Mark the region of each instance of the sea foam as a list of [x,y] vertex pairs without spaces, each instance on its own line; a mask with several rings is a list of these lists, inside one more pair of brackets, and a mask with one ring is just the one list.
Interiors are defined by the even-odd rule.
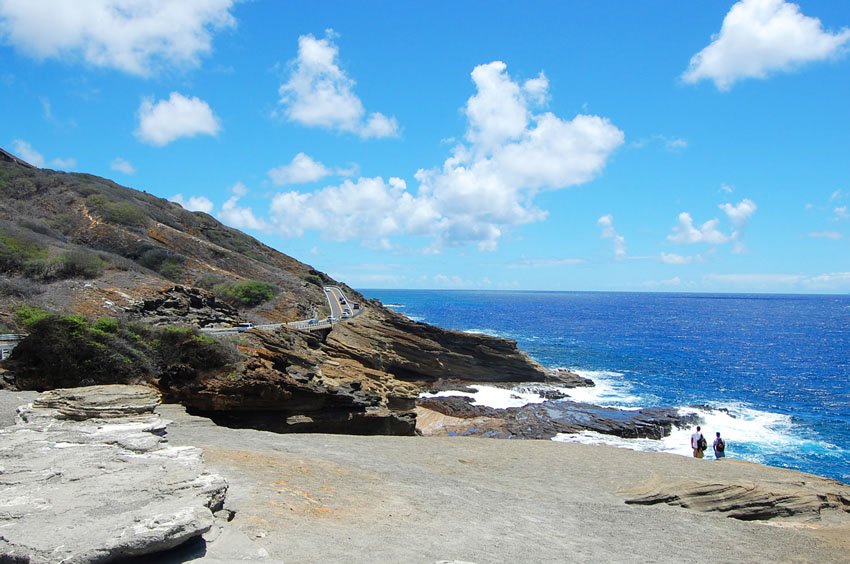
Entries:
[[583,403],[587,403],[607,407],[631,408],[638,407],[643,398],[634,393],[632,385],[624,379],[622,373],[610,371],[598,371],[574,369],[568,370],[583,377],[591,379],[595,385],[591,387],[563,388],[560,390],[568,395],[570,400]]
[[472,405],[503,409],[511,407],[520,407],[532,403],[541,403],[546,400],[536,392],[519,387],[509,389],[485,385],[473,385],[467,386],[476,392],[467,392],[451,390],[443,391],[434,394],[426,393],[419,394],[422,398],[439,397],[448,397],[455,396],[468,397],[473,399]]
[[[701,431],[710,445],[705,457],[713,458],[712,443],[718,430],[726,445],[726,456],[762,463],[771,455],[779,455],[799,449],[817,450],[826,456],[839,455],[840,449],[828,443],[803,437],[790,416],[753,409],[741,403],[702,407],[684,406],[677,409],[681,415],[693,414],[698,417]],[[674,428],[670,435],[660,440],[646,439],[629,439],[587,431],[575,434],[559,434],[553,440],[564,442],[577,442],[585,444],[603,444],[640,451],[663,452],[691,456],[690,438],[694,428]]]

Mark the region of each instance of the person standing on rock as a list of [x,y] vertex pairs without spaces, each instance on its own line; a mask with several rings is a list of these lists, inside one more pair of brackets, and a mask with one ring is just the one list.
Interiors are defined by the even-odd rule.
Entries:
[[691,437],[691,446],[693,450],[693,456],[696,458],[703,458],[704,456],[705,444],[705,440],[701,432],[701,427],[697,425],[696,430]]
[[720,459],[725,457],[725,442],[721,437],[720,432],[716,432],[716,438],[713,442],[713,448],[716,459]]

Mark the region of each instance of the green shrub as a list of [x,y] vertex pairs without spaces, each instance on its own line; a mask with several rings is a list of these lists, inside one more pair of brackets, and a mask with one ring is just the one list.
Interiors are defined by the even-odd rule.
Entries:
[[[115,332],[102,331],[79,315],[47,315],[29,324],[29,335],[14,349],[11,359],[17,385],[23,389],[41,390],[59,387],[73,387],[85,385],[138,382],[151,378],[156,372],[155,365],[152,361],[151,347],[145,343],[128,339],[119,326]],[[106,322],[100,327],[108,327],[112,322]]]
[[158,272],[170,280],[179,282],[185,272],[184,263],[176,258],[169,258],[161,264]]
[[129,226],[144,226],[147,222],[146,216],[142,209],[130,202],[116,201],[111,200],[102,194],[92,194],[86,198],[87,204],[107,221],[112,223],[116,223]]
[[176,254],[171,251],[161,247],[151,247],[142,252],[137,260],[138,264],[155,271],[167,278],[178,282],[185,272],[185,258],[181,255]]
[[107,317],[91,322],[79,315],[54,316],[37,308],[25,307],[18,311],[18,319],[24,321],[30,334],[14,349],[11,361],[17,384],[21,389],[45,389],[99,384],[143,382],[165,377],[172,382],[175,374],[192,377],[199,371],[231,367],[239,363],[238,351],[234,345],[218,341],[191,328],[167,327],[160,329],[125,323],[114,318]]
[[16,317],[19,323],[29,330],[35,323],[52,315],[43,309],[33,306],[23,306],[15,312]]
[[304,278],[306,282],[313,284],[319,287],[323,287],[323,280],[318,276],[313,274],[309,274],[304,277]]
[[65,253],[58,259],[55,272],[53,276],[60,279],[79,278],[91,279],[99,277],[102,273],[107,262],[94,254],[83,250],[74,250]]
[[259,281],[245,281],[229,284],[222,284],[218,285],[213,288],[213,293],[227,302],[242,307],[253,307],[269,301],[273,299],[277,289],[270,283]]
[[101,332],[114,334],[119,332],[119,322],[116,318],[110,317],[104,317],[98,319],[93,325],[94,329]]
[[160,357],[160,361],[163,367],[178,365],[188,365],[195,369],[205,370],[224,366],[236,360],[227,348],[218,341],[191,328],[171,327],[165,327],[157,333],[157,347]]
[[0,229],[0,270],[10,272],[22,271],[28,262],[46,259],[48,255],[47,247],[35,240],[20,233],[6,229]]

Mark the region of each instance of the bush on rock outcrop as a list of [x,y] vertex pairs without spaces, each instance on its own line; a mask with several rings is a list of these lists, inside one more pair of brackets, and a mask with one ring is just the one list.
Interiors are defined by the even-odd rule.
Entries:
[[244,281],[231,284],[224,284],[218,285],[213,288],[213,293],[233,305],[241,307],[253,307],[269,301],[273,299],[276,293],[276,288],[270,283],[259,281]]
[[92,322],[79,315],[53,315],[35,308],[26,307],[18,311],[18,320],[30,333],[15,349],[8,364],[15,376],[15,383],[19,389],[43,390],[105,384],[150,382],[177,366],[184,372],[191,372],[216,369],[238,362],[238,352],[191,328],[153,328],[137,323],[126,323],[114,318],[101,318]]

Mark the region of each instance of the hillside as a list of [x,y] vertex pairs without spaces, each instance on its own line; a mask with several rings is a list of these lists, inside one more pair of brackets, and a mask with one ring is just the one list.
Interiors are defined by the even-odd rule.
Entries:
[[[126,322],[197,326],[228,324],[235,321],[282,322],[328,314],[323,284],[339,284],[350,298],[363,304],[363,313],[329,331],[311,334],[284,329],[274,332],[248,331],[227,344],[238,351],[237,360],[215,368],[173,361],[133,377],[152,381],[169,397],[225,423],[273,429],[412,434],[414,399],[421,389],[443,378],[471,381],[543,381],[548,375],[509,340],[448,331],[410,320],[362,296],[344,284],[202,213],[184,210],[180,205],[96,176],[39,169],[6,159],[0,161],[0,331],[22,331],[20,308],[33,306],[58,314],[79,314],[90,320],[108,316]],[[54,386],[48,370],[33,379],[18,378],[17,387],[43,390]],[[6,367],[13,375],[26,373],[28,359],[18,349]],[[124,374],[114,374],[115,384],[128,379]],[[20,350],[39,351],[31,346]]]

